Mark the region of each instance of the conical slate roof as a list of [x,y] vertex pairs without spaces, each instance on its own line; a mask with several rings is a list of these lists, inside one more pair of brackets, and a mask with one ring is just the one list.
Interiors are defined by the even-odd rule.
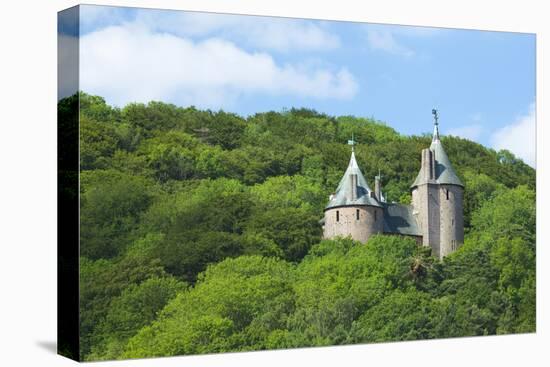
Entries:
[[[356,161],[354,153],[353,151],[347,168],[334,194],[325,208],[325,210],[335,207],[350,205],[368,205],[381,207],[381,204],[374,198],[370,196],[371,191]],[[356,175],[357,179],[356,188],[356,197],[353,199],[352,188],[352,175]]]
[[[465,187],[454,170],[446,153],[443,148],[439,135],[438,126],[436,122],[434,129],[434,132],[432,142],[429,149],[435,154],[435,183],[442,184],[450,184]],[[421,184],[426,183],[421,171],[420,171],[415,181],[411,186],[411,188],[415,187]]]

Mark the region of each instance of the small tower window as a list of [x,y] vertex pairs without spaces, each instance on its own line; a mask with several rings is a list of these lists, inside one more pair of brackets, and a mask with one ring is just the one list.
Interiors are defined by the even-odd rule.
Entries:
[[336,214],[336,222],[339,222],[339,212],[337,209]]
[[356,219],[359,220],[360,218],[360,211],[358,208],[356,211]]
[[449,200],[449,190],[446,190],[446,200]]
[[377,212],[375,209],[374,214],[374,220],[377,221]]

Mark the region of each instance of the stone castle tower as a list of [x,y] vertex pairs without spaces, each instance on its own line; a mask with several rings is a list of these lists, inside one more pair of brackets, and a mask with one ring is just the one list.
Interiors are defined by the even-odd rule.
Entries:
[[337,188],[335,193],[330,196],[329,203],[325,208],[324,225],[323,230],[324,238],[332,238],[340,236],[344,237],[350,235],[354,240],[366,242],[371,235],[383,232],[383,212],[384,208],[379,197],[377,198],[375,192],[371,191],[356,161],[354,152],[352,147],[351,157],[347,168]]
[[456,250],[463,242],[464,237],[463,218],[463,194],[464,186],[454,171],[444,150],[439,136],[437,110],[433,110],[435,121],[433,138],[430,147],[422,150],[420,172],[411,187],[412,193],[412,206],[395,203],[387,203],[381,190],[380,175],[375,177],[375,191],[371,190],[356,161],[354,150],[355,143],[353,139],[348,143],[352,145],[351,157],[347,168],[335,192],[329,196],[329,202],[324,210],[324,218],[320,221],[323,226],[323,238],[330,238],[351,236],[354,240],[366,242],[370,236],[377,233],[411,236],[420,244],[431,247],[433,256],[441,258]]
[[435,121],[432,142],[429,148],[422,150],[421,159],[421,169],[415,181],[411,187],[412,191],[412,205],[414,209],[414,214],[421,231],[423,245],[432,247],[432,254],[437,257],[442,258],[454,251],[463,243],[464,237],[463,210],[463,198],[464,186],[453,169],[446,153],[443,148],[439,135],[437,111],[433,110]]

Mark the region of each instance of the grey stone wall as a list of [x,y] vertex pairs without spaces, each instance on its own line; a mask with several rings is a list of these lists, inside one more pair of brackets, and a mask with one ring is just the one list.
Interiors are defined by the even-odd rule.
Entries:
[[424,246],[428,246],[432,248],[432,254],[438,258],[440,255],[440,200],[439,185],[427,183],[417,186],[412,192],[412,204],[414,208],[414,212],[423,237],[422,242]]
[[463,243],[464,239],[463,198],[463,188],[455,185],[428,184],[417,186],[412,192],[412,204],[414,208],[414,212],[423,237],[422,245],[431,247],[433,256],[442,258],[453,252]]
[[440,185],[440,252],[439,256],[441,258],[455,251],[464,242],[463,204],[463,190],[461,187],[453,185]]
[[[325,212],[325,220],[323,237],[327,239],[338,237],[344,237],[351,236],[353,239],[364,243],[374,234],[383,232],[383,213],[382,208],[370,206],[345,206],[347,207],[331,208]],[[359,211],[359,219],[357,219],[357,211]],[[337,212],[339,218],[337,219]]]

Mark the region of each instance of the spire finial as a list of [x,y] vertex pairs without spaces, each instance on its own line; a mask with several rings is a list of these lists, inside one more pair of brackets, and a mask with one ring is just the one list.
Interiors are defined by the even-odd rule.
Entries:
[[441,138],[439,137],[438,120],[438,112],[436,108],[432,109],[432,114],[434,117],[434,126],[433,141],[437,141]]
[[356,141],[354,139],[354,135],[352,132],[352,136],[351,140],[348,140],[348,145],[351,145],[352,147],[352,152],[354,152],[354,146],[356,145]]

